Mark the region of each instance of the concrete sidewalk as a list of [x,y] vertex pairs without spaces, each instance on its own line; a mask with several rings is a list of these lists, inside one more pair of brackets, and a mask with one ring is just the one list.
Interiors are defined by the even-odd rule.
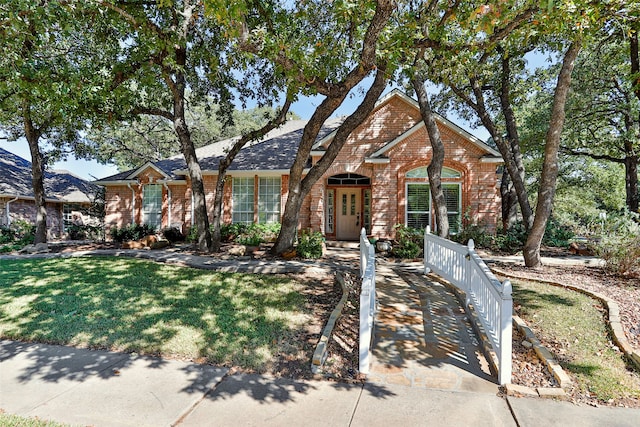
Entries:
[[510,397],[506,400],[493,393],[452,391],[384,384],[355,385],[323,381],[301,381],[246,374],[230,374],[227,369],[178,361],[66,347],[8,341],[0,341],[0,408],[8,413],[77,425],[108,426],[228,426],[246,425],[367,426],[414,425],[445,426],[638,426],[639,410],[581,407],[564,402]]

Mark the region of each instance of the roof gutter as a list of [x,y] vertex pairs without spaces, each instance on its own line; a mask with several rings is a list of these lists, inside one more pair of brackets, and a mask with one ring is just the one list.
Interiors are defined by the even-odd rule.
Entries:
[[11,203],[16,201],[20,198],[16,195],[14,199],[7,201],[5,206],[6,210],[6,214],[7,226],[10,226],[11,224],[10,209],[10,205]]

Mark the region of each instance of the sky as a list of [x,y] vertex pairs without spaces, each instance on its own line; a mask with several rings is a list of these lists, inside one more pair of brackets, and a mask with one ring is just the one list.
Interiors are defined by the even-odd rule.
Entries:
[[[65,170],[86,180],[94,180],[102,178],[118,173],[118,169],[113,165],[101,165],[97,161],[77,160],[71,155],[67,160],[55,163],[50,169],[55,170]],[[306,97],[301,99],[292,105],[291,110],[298,114],[302,119],[309,119],[315,109],[321,102],[323,97],[319,95],[314,97]],[[29,161],[31,160],[28,144],[24,138],[16,141],[8,141],[0,136],[0,147]],[[334,115],[336,117],[350,114],[357,106],[364,96],[363,93],[356,91],[356,95],[347,98],[341,107],[337,109]],[[455,117],[447,117],[452,121],[465,129],[483,141],[488,138],[488,133],[484,128],[478,129],[473,129],[462,119]]]

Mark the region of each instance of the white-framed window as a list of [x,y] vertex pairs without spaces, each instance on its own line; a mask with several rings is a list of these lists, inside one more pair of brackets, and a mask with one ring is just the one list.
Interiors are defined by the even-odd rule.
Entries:
[[281,202],[281,177],[260,177],[258,185],[258,223],[276,223],[280,222]]
[[[406,183],[406,215],[405,224],[410,227],[415,228],[424,228],[428,225],[434,230],[434,224],[432,216],[432,202],[429,183],[423,182],[412,182],[410,181]],[[462,203],[461,192],[461,184],[458,182],[443,182],[442,185],[448,216],[450,233],[455,234],[460,230],[461,224],[461,207]],[[405,176],[408,180],[413,179],[420,180],[428,178],[427,167],[421,167],[408,171]],[[442,173],[442,178],[451,179],[461,179],[461,173],[453,169],[447,168],[443,168]]]
[[162,219],[162,185],[158,184],[149,184],[143,186],[143,198],[142,203],[143,223],[156,228],[157,229],[161,227]]
[[406,186],[406,226],[414,228],[426,228],[426,226],[430,225],[430,215],[431,205],[429,184],[421,183],[407,183]]
[[455,234],[459,232],[461,227],[461,185],[458,183],[443,183],[442,186],[447,208],[447,213],[449,225],[449,230],[450,234]]
[[254,177],[234,177],[232,184],[232,204],[233,202],[232,219],[232,223],[253,223],[254,217]]

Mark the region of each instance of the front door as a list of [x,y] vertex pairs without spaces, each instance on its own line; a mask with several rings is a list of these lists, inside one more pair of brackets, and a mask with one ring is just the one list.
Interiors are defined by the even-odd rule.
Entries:
[[358,240],[360,231],[362,224],[361,197],[361,188],[341,188],[336,190],[336,208],[336,240]]

